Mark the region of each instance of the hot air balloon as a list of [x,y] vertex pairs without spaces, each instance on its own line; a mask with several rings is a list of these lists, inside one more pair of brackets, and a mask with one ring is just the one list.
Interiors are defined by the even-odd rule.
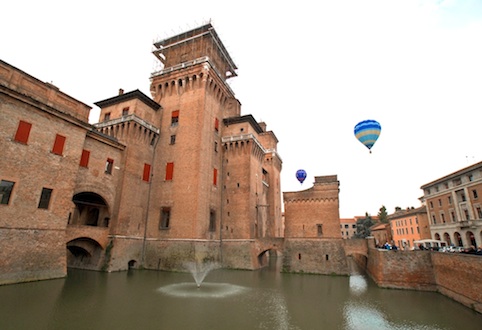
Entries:
[[301,169],[296,172],[296,177],[301,184],[303,183],[306,178],[307,174],[305,170]]
[[365,120],[360,122],[356,125],[354,129],[354,133],[357,139],[369,149],[371,154],[371,149],[377,140],[380,134],[381,130],[381,125],[375,120]]

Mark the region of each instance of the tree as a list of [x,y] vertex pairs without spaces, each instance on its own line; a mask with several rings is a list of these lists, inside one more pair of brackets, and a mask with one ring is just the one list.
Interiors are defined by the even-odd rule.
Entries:
[[357,224],[356,233],[354,234],[354,238],[365,238],[371,235],[370,227],[374,225],[374,223],[371,217],[367,212],[364,217],[366,218],[361,218],[357,220]]
[[378,216],[381,223],[388,223],[388,217],[387,219],[388,214],[387,213],[386,208],[383,204],[382,206],[379,210]]

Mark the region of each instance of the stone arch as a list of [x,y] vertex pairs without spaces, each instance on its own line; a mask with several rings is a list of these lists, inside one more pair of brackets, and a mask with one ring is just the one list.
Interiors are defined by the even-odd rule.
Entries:
[[276,248],[274,247],[270,247],[272,248],[262,250],[257,256],[257,268],[262,268],[266,267],[270,265],[270,261],[277,257],[281,256],[281,252]]
[[466,234],[466,238],[468,245],[468,246],[472,246],[477,247],[477,245],[474,233],[471,231],[467,231]]
[[138,266],[138,262],[136,260],[132,259],[133,260],[129,260],[128,265],[128,269],[136,269]]
[[93,192],[80,192],[73,196],[72,200],[75,205],[75,207],[73,215],[69,221],[69,224],[76,225],[82,225],[100,227],[109,227],[110,213],[107,203],[103,197]]
[[443,235],[444,239],[444,240],[447,244],[448,246],[452,245],[452,242],[450,236],[446,231]]
[[101,259],[103,249],[101,245],[95,240],[91,238],[85,237],[79,237],[67,242],[66,246],[67,250],[67,266],[71,268],[75,268],[96,270],[98,269],[98,265]]
[[461,233],[455,232],[454,235],[454,240],[458,247],[459,246],[463,246],[463,243],[462,238],[460,234]]

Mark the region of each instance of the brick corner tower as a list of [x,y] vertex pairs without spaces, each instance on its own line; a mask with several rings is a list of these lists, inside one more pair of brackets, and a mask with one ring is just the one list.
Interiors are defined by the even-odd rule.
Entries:
[[[229,250],[229,244],[245,244],[247,240],[281,231],[281,195],[279,189],[279,176],[281,169],[281,161],[276,152],[277,139],[272,132],[266,132],[264,124],[256,122],[251,115],[241,116],[240,104],[227,82],[229,78],[235,77],[237,68],[212,25],[208,24],[154,43],[153,53],[162,64],[162,69],[152,74],[150,91],[154,100],[162,106],[160,137],[157,147],[149,221],[147,233],[148,245],[146,259],[148,268],[175,268],[178,260],[194,258],[222,259],[223,250]],[[251,261],[247,264],[230,261],[231,267],[256,268]],[[172,254],[177,255],[177,260],[173,260]],[[264,188],[272,184],[271,190]]]

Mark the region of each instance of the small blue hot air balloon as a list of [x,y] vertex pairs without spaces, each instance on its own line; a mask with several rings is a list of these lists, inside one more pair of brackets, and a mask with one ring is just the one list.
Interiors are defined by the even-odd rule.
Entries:
[[354,129],[354,133],[357,139],[369,149],[371,154],[371,149],[377,140],[381,132],[381,127],[380,123],[375,120],[365,120],[360,122],[356,125]]
[[296,172],[296,177],[301,184],[303,183],[306,178],[307,174],[305,170],[301,169]]

